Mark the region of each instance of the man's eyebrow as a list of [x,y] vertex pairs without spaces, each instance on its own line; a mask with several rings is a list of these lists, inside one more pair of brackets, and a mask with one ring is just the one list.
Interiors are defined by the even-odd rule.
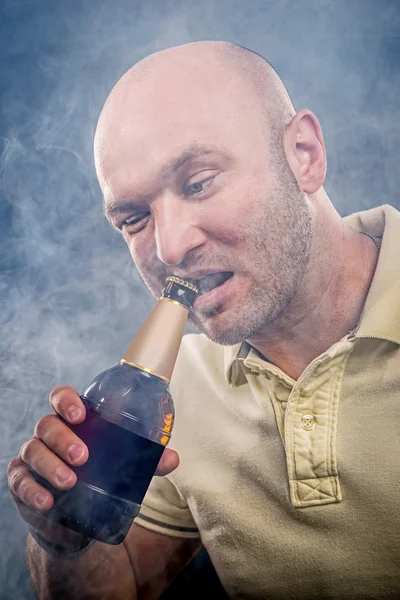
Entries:
[[190,147],[182,153],[176,158],[166,165],[162,167],[161,171],[161,175],[163,178],[166,177],[180,169],[185,163],[195,158],[215,154],[226,158],[226,155],[222,151],[215,147],[206,146],[198,145],[197,144]]
[[[228,159],[229,157],[217,147],[194,144],[181,153],[180,155],[162,167],[160,171],[160,176],[163,180],[167,178],[173,173],[179,170],[184,164],[193,159],[209,155],[216,155],[222,158]],[[107,219],[111,221],[115,216],[126,214],[137,208],[139,198],[135,202],[132,200],[120,200],[108,205],[105,200],[103,201],[104,213]],[[145,198],[140,198],[140,201],[145,201]]]

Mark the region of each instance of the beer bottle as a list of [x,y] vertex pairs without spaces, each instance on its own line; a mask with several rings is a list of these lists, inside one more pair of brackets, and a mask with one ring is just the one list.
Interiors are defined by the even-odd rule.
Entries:
[[53,494],[55,500],[52,508],[47,511],[40,511],[42,515],[88,537],[110,544],[118,544],[125,538],[136,515],[165,448],[169,441],[174,421],[174,407],[168,386],[174,367],[187,319],[189,309],[197,295],[197,289],[193,284],[176,277],[168,277],[160,299],[142,326],[119,364],[99,374],[80,396],[87,409],[86,419],[79,425],[67,424],[88,447],[89,457],[86,463],[79,467],[71,467],[77,475],[77,482],[73,488],[67,491],[59,491],[36,473],[35,478]]

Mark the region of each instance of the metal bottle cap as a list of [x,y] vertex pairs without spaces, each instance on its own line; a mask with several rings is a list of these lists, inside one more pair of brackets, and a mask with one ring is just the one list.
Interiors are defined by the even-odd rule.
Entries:
[[171,276],[166,279],[166,283],[161,296],[178,302],[188,308],[192,305],[198,294],[198,288],[193,284],[175,276]]

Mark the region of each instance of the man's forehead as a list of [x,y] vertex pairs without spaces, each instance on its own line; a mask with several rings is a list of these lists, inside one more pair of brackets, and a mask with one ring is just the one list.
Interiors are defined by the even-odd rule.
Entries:
[[[150,181],[156,184],[163,184],[187,165],[198,165],[200,169],[201,164],[215,167],[224,165],[229,166],[233,159],[228,150],[213,143],[205,144],[195,142],[177,149],[175,153],[165,154],[164,157],[158,154],[158,160],[155,160],[154,152],[151,157],[152,172],[138,172],[134,167],[127,169],[124,164],[120,164],[116,169],[110,171],[101,181],[105,203],[113,202],[117,199],[122,201],[134,199],[132,196],[132,189],[141,190],[140,180]],[[144,197],[140,198],[140,193],[135,199],[145,201]]]
[[233,147],[239,140],[242,144],[251,134],[253,122],[258,130],[257,101],[242,82],[233,76],[233,70],[211,55],[205,60],[191,58],[187,60],[180,55],[179,60],[160,61],[166,69],[161,68],[157,61],[135,75],[134,71],[123,77],[110,95],[99,121],[95,144],[96,166],[99,177],[103,181],[119,172],[125,172],[128,167],[153,172],[156,168],[184,152],[186,148],[195,143],[208,145],[212,144]]
[[185,160],[185,152],[191,156],[201,152],[210,152],[217,148],[222,151],[230,148],[234,149],[236,145],[245,143],[245,136],[251,136],[252,122],[256,120],[255,110],[249,110],[246,117],[241,106],[225,103],[214,103],[210,98],[206,101],[188,102],[179,109],[179,103],[175,109],[171,103],[166,106],[161,103],[158,108],[149,106],[125,116],[121,111],[113,116],[113,121],[97,136],[96,153],[96,166],[105,178],[121,169],[126,170],[127,168],[146,171],[150,174],[163,168],[169,171],[171,162]]
[[106,102],[99,121],[99,126],[104,132],[121,129],[119,125],[123,119],[132,123],[139,132],[141,124],[148,128],[153,121],[179,124],[180,116],[199,120],[206,117],[210,119],[214,113],[217,119],[223,111],[229,113],[234,106],[238,111],[249,104],[249,98],[252,94],[247,80],[228,64],[207,51],[200,57],[189,52],[187,57],[181,53],[152,58],[145,67],[140,64],[124,75],[114,88]]

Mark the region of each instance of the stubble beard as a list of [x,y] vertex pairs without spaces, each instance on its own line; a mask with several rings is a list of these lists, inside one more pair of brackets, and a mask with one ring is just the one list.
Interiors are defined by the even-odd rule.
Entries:
[[[263,197],[258,203],[261,210],[247,226],[242,236],[245,240],[244,247],[249,248],[247,263],[252,265],[250,270],[240,275],[246,282],[246,289],[240,299],[226,308],[223,303],[216,305],[202,314],[197,314],[190,308],[188,322],[212,341],[218,344],[228,346],[237,344],[258,334],[264,330],[287,308],[301,285],[307,270],[311,251],[313,222],[311,210],[305,194],[301,191],[287,162],[282,159],[275,173],[275,183],[268,195]],[[160,277],[148,275],[152,270],[138,268],[146,285],[155,297],[159,298],[161,294]]]
[[235,345],[258,334],[267,328],[288,307],[301,285],[307,271],[312,246],[312,213],[305,194],[300,189],[288,166],[284,176],[276,177],[277,181],[272,191],[259,204],[263,209],[254,222],[246,226],[249,251],[247,261],[252,264],[251,270],[244,277],[247,282],[241,298],[227,307],[223,305],[215,305],[213,309],[201,315],[190,314],[189,321],[212,341],[222,345]]

